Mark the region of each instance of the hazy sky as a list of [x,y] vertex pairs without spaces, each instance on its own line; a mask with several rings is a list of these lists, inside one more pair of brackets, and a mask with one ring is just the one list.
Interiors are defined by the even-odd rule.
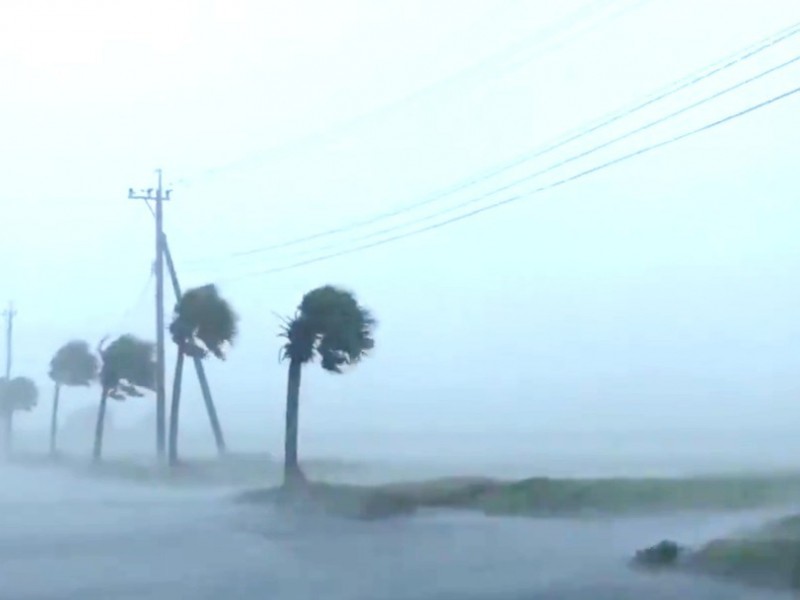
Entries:
[[[794,429],[800,421],[800,243],[796,152],[800,95],[727,124],[558,188],[447,227],[361,252],[273,274],[257,274],[387,237],[364,237],[469,200],[599,144],[800,54],[800,35],[579,141],[414,211],[336,236],[240,257],[233,255],[348,224],[422,200],[550,142],[800,20],[800,4],[791,0],[418,1],[340,2],[9,0],[0,9],[0,178],[2,193],[0,295],[18,303],[15,372],[36,376],[48,405],[47,362],[60,342],[128,331],[152,338],[152,220],[144,205],[127,199],[128,187],[152,187],[159,166],[174,192],[164,220],[184,287],[216,280],[240,313],[242,334],[227,363],[208,367],[224,424],[231,428],[269,431],[278,450],[286,370],[278,362],[278,314],[290,314],[306,290],[328,282],[352,288],[380,319],[375,355],[346,376],[332,377],[311,366],[303,382],[301,417],[305,431],[420,430],[535,432],[542,429]],[[800,62],[710,103],[515,188],[526,191],[704,124],[798,86]],[[204,418],[194,382],[188,388],[186,423],[204,432]],[[48,412],[42,408],[22,425],[43,428]],[[97,394],[77,392],[65,401],[89,405]],[[143,401],[125,411],[134,421],[149,411]]]

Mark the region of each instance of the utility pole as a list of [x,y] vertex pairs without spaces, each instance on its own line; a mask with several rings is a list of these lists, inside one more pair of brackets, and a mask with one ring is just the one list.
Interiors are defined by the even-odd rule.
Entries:
[[[6,330],[5,334],[6,340],[6,354],[5,379],[6,383],[11,382],[12,352],[13,320],[16,314],[13,303],[9,302],[8,307],[3,313],[6,323]],[[3,424],[3,438],[4,450],[6,458],[10,457],[12,449],[12,422],[13,414],[11,410],[6,411],[4,410],[1,415]]]
[[[193,356],[193,361],[212,430],[219,455],[224,455],[226,451],[226,446],[222,430],[212,397],[208,381],[201,358],[197,356]],[[165,261],[169,272],[176,300],[176,303],[180,301],[182,294],[175,267],[166,237],[164,235],[163,245]]]
[[163,279],[164,271],[163,201],[170,201],[170,190],[164,191],[162,185],[162,169],[157,169],[158,180],[156,189],[141,190],[137,193],[133,189],[129,189],[129,199],[134,199],[154,202],[155,228],[155,264],[156,286],[155,304],[156,314],[156,430],[157,454],[159,459],[165,458],[166,421],[165,363],[164,283]]
[[13,327],[13,320],[16,314],[16,310],[15,310],[12,302],[9,302],[8,307],[3,313],[3,315],[6,321],[6,354],[5,377],[8,382],[10,379],[12,363],[12,349]]

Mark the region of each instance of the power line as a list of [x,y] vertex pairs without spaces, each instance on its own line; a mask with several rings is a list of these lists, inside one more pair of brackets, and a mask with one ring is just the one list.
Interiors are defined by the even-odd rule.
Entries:
[[216,261],[223,259],[244,257],[289,247],[357,229],[430,205],[445,197],[483,182],[589,135],[670,96],[710,78],[751,58],[800,33],[800,21],[734,53],[671,83],[630,107],[613,112],[545,146],[523,155],[485,173],[468,179],[425,198],[423,200],[381,213],[365,219],[275,244],[249,250],[236,252],[220,257],[210,257],[186,262],[186,264],[194,264]]
[[288,265],[226,279],[221,282],[228,282],[285,271],[369,249],[434,230],[466,219],[520,200],[527,199],[536,194],[550,190],[636,157],[706,131],[773,104],[800,92],[800,86],[759,103],[702,126],[660,142],[652,144],[590,168],[527,192],[518,194],[428,226],[371,243]]
[[[794,64],[800,61],[800,54],[795,57],[703,98],[688,105],[591,148],[532,173],[512,181],[487,193],[427,215],[348,240],[349,243],[358,242],[380,236],[407,227],[416,225],[459,210],[481,201],[488,197],[510,189],[530,180],[555,170],[570,163],[583,158],[644,131],[668,121],[689,111]],[[341,245],[336,243],[299,253],[300,255],[332,249]]]
[[150,285],[153,280],[155,272],[155,265],[151,264],[150,270],[134,302],[122,313],[115,326],[114,331],[120,330],[129,317],[141,306],[149,291]]

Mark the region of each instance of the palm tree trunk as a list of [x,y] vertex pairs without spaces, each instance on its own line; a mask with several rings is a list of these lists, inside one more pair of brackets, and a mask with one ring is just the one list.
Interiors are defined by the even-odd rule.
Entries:
[[289,365],[287,391],[285,442],[284,481],[284,487],[292,487],[303,482],[304,478],[299,468],[298,455],[299,396],[302,365],[301,361],[291,360]]
[[98,410],[94,441],[93,454],[94,461],[97,462],[101,459],[106,408],[108,394],[110,390],[103,388],[100,402]]
[[6,458],[10,458],[12,453],[13,447],[13,411],[7,411],[2,416],[4,430],[3,434],[4,450]]
[[50,433],[50,456],[53,457],[56,455],[56,442],[58,423],[58,414],[61,384],[56,384],[54,394],[52,409]]
[[170,413],[169,432],[169,465],[176,466],[178,459],[178,446],[179,412],[182,378],[184,359],[184,353],[179,350],[178,352],[173,383],[172,397]]

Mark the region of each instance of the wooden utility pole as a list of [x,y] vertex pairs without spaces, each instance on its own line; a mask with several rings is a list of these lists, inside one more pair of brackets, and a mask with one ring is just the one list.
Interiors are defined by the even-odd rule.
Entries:
[[156,287],[155,301],[156,319],[156,435],[157,454],[160,460],[165,457],[166,409],[165,376],[165,339],[163,269],[164,264],[163,207],[163,201],[170,199],[170,190],[164,191],[162,185],[162,170],[157,170],[158,180],[156,189],[141,190],[137,194],[133,189],[129,189],[129,198],[154,202],[155,228],[155,265]]
[[[218,452],[221,455],[225,453],[226,447],[223,434],[213,400],[201,357],[193,356],[193,361],[212,430],[215,440]],[[176,299],[176,303],[180,301],[182,294],[180,286],[171,253],[168,244],[166,236],[164,236],[163,243],[164,255],[172,283],[174,294]],[[176,377],[180,377],[183,372],[176,369]]]
[[[6,349],[5,378],[6,385],[11,379],[12,357],[13,321],[17,311],[14,308],[13,303],[9,302],[8,307],[3,313],[6,323],[5,335]],[[10,457],[12,449],[12,424],[13,412],[10,410],[3,410],[1,415],[3,423],[3,440],[6,457]]]
[[6,321],[6,332],[5,336],[6,346],[6,354],[5,377],[7,381],[10,380],[12,361],[12,349],[13,327],[13,320],[16,314],[13,303],[9,302],[8,307],[3,313],[3,315]]

